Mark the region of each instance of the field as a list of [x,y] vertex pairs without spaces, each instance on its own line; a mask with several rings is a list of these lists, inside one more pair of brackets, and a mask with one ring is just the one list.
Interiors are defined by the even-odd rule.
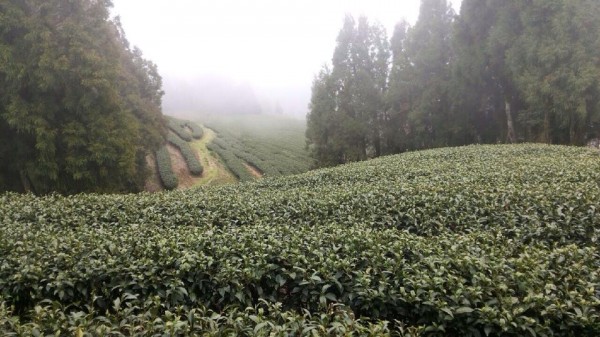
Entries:
[[284,117],[257,115],[246,115],[244,116],[210,116],[204,117],[202,123],[207,127],[215,131],[218,136],[208,146],[211,151],[217,154],[236,177],[243,181],[252,180],[263,175],[272,176],[287,175],[301,173],[308,171],[312,162],[305,147],[305,122]]
[[211,116],[199,118],[197,123],[170,117],[168,119],[169,132],[168,143],[156,153],[157,163],[151,162],[156,169],[146,183],[147,191],[180,189],[209,185],[213,186],[258,179],[267,176],[275,176],[295,174],[308,171],[312,162],[305,148],[304,139],[305,126],[303,121],[277,116],[254,115],[250,116]]
[[5,194],[0,196],[0,304],[0,335],[135,336],[600,336],[600,155],[597,150],[543,145],[498,145],[439,149],[405,154],[287,177],[276,177],[238,184],[140,195],[79,195],[70,197]]

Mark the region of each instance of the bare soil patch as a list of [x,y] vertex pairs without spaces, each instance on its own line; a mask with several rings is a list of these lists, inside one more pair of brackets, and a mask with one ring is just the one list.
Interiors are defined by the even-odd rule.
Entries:
[[184,158],[179,149],[171,144],[166,144],[171,158],[171,162],[173,170],[178,179],[179,183],[177,189],[185,189],[190,187],[194,185],[194,179],[191,174],[189,170],[186,162]]
[[145,185],[145,191],[152,192],[157,192],[163,190],[163,188],[158,171],[157,163],[154,155],[150,154],[146,156],[147,165],[149,172],[149,174],[146,180]]
[[248,162],[245,162],[243,163],[246,168],[254,177],[258,178],[262,178],[264,174],[263,174],[261,170],[259,169],[254,165]]

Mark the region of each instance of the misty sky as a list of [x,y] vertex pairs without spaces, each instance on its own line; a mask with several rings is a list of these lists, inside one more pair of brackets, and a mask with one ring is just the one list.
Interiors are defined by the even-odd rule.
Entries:
[[[280,100],[284,108],[294,91],[299,91],[301,105],[306,105],[312,80],[323,64],[330,62],[335,45],[335,41],[346,13],[356,16],[365,15],[372,21],[378,20],[386,27],[390,36],[395,24],[403,18],[414,24],[418,15],[420,0],[221,0],[114,0],[114,15],[119,15],[129,41],[140,48],[146,57],[156,63],[162,76],[168,81],[179,79],[191,79],[209,74],[223,76],[238,82],[247,82],[262,94],[271,95],[273,100]],[[453,5],[458,12],[461,0],[453,0]],[[174,95],[167,88],[167,95]]]

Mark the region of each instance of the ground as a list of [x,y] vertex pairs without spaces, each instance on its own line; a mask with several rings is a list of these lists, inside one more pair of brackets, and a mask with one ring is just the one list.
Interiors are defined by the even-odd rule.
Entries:
[[263,175],[261,171],[257,168],[249,163],[245,162],[244,165],[249,172],[255,177],[257,178],[261,178]]
[[192,186],[211,185],[219,185],[237,182],[237,180],[216,155],[209,151],[206,146],[216,137],[215,131],[203,126],[204,132],[202,139],[193,141],[190,146],[199,154],[200,161],[204,169],[202,176],[200,177],[193,178],[193,182]]

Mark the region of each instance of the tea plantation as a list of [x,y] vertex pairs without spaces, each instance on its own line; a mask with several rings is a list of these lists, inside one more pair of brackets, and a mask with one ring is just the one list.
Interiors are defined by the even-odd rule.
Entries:
[[216,187],[138,195],[81,195],[70,197],[5,194],[0,197],[0,335],[5,336],[485,336],[600,336],[600,156],[597,150],[541,145],[473,146],[416,152],[287,177],[268,178],[253,182]]
[[220,157],[231,172],[241,181],[248,181],[256,178],[248,169],[248,165],[252,167],[265,176],[277,176],[304,173],[312,166],[312,161],[306,148],[306,142],[305,135],[306,125],[304,121],[278,116],[256,115],[248,116],[209,116],[203,117],[203,122],[208,128],[212,129],[217,133],[217,137],[208,146],[209,150],[215,153]]

